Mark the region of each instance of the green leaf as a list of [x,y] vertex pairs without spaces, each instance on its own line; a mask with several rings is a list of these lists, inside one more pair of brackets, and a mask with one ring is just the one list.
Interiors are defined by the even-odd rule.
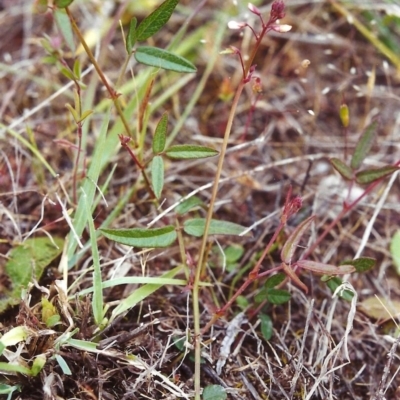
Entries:
[[[211,235],[239,235],[246,230],[246,227],[227,221],[217,220],[213,219],[210,224],[209,233]],[[193,218],[195,219],[190,219],[184,222],[183,226],[184,232],[188,234],[196,237],[200,237],[204,235],[204,231],[206,219],[204,218]]]
[[70,50],[74,53],[75,51],[75,45],[73,32],[72,28],[71,23],[68,16],[65,11],[66,10],[60,9],[59,8],[54,11],[54,17],[57,25],[66,43]]
[[134,16],[130,21],[128,33],[126,39],[126,50],[129,56],[132,52],[133,46],[135,45],[136,41],[136,32],[137,20]]
[[268,278],[264,285],[264,286],[266,289],[270,289],[275,287],[277,286],[285,280],[286,276],[284,273],[278,273]]
[[399,166],[387,166],[382,168],[370,169],[361,171],[356,174],[356,179],[357,183],[362,184],[368,184],[387,176],[390,175],[396,171],[399,170]]
[[265,340],[269,341],[272,337],[273,333],[273,326],[272,321],[269,315],[267,315],[262,313],[258,315],[258,317],[261,322],[261,332]]
[[12,386],[2,383],[0,383],[0,394],[8,394],[7,400],[11,400],[11,396],[14,392],[15,391],[21,391],[21,387],[20,385],[16,385]]
[[361,257],[361,258],[350,260],[342,261],[341,266],[345,265],[349,265],[354,266],[355,270],[360,273],[366,272],[373,268],[376,264],[376,260],[372,258],[366,257]]
[[152,144],[153,153],[156,154],[160,153],[164,150],[166,142],[166,138],[168,121],[168,112],[164,112],[160,120],[157,125],[153,139]]
[[342,264],[339,266],[332,265],[319,262],[310,260],[301,260],[296,262],[296,265],[303,269],[306,269],[318,274],[327,275],[342,275],[349,274],[355,272],[355,268],[353,264],[349,262],[349,263]]
[[65,8],[69,6],[74,0],[55,0],[55,2],[54,3],[56,7],[61,8]]
[[372,146],[375,136],[376,131],[378,126],[378,120],[375,120],[367,127],[358,142],[352,157],[351,164],[351,168],[356,171],[361,165],[363,161],[368,154]]
[[296,228],[289,237],[285,243],[281,251],[281,260],[286,264],[290,264],[294,253],[305,231],[309,226],[312,222],[315,216],[311,216],[305,220],[300,224]]
[[244,250],[243,246],[236,244],[234,245],[228,246],[224,251],[227,263],[230,264],[237,262],[242,256],[244,252]]
[[174,226],[167,226],[160,228],[148,229],[144,228],[122,229],[99,229],[107,238],[126,245],[137,247],[149,248],[166,247],[170,246],[176,239],[177,234]]
[[180,0],[166,0],[155,10],[143,20],[139,25],[136,32],[136,37],[138,41],[143,41],[154,35],[157,32],[165,25],[170,18],[173,12],[179,1]]
[[291,297],[291,295],[288,291],[279,289],[269,289],[267,292],[267,299],[270,303],[278,305],[283,304],[289,301]]
[[[64,242],[62,238],[54,238],[54,245],[48,237],[42,237],[40,238],[32,238],[28,239],[24,242],[11,250],[8,261],[6,263],[5,270],[11,281],[12,287],[12,292],[7,300],[9,305],[20,303],[20,296],[22,288],[27,286],[33,279],[39,280],[42,275],[44,270],[55,258],[61,254]],[[1,310],[8,305],[2,304]]]
[[342,161],[340,159],[336,158],[332,158],[329,160],[333,167],[339,172],[342,177],[346,179],[351,180],[353,179],[353,170]]
[[176,55],[166,50],[160,49],[155,47],[141,46],[136,51],[134,55],[137,62],[147,65],[177,72],[186,73],[192,73],[196,72],[196,68],[191,62],[187,60],[183,57]]
[[215,385],[217,384],[213,385],[210,385],[204,388],[202,396],[203,400],[223,400],[227,399],[227,394],[225,390],[221,385]]
[[393,236],[390,245],[390,251],[392,256],[394,267],[398,275],[400,275],[400,230],[397,230],[395,234]]
[[218,151],[208,147],[203,146],[191,145],[176,145],[167,149],[165,153],[169,157],[175,159],[194,159],[210,157],[217,155]]
[[73,68],[73,73],[75,77],[79,80],[81,77],[81,65],[79,59],[77,59],[74,61]]
[[184,214],[196,207],[200,207],[204,206],[204,205],[203,201],[197,196],[193,196],[188,199],[185,200],[177,206],[175,210],[177,214],[183,215]]
[[61,355],[57,354],[55,356],[56,360],[62,371],[64,375],[72,375],[72,372],[69,367],[67,363],[63,357]]
[[161,195],[164,183],[164,165],[163,158],[160,156],[155,156],[152,161],[151,175],[152,179],[152,184],[154,192],[155,195],[157,199],[159,199]]
[[[326,281],[326,283],[329,289],[334,293],[336,290],[343,282],[339,277],[323,276],[325,277],[321,277],[321,280]],[[346,289],[339,293],[339,297],[346,301],[351,302],[353,297],[354,297],[354,293],[351,291],[347,289]],[[325,279],[328,278],[328,280]]]
[[46,356],[43,354],[39,354],[34,360],[32,365],[31,372],[31,376],[35,377],[36,376],[39,374],[45,365],[47,360]]

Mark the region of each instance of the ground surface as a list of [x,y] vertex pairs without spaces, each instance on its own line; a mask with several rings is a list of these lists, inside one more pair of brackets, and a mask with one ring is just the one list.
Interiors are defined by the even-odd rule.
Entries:
[[[262,271],[279,265],[279,251],[286,238],[305,217],[315,214],[315,225],[304,234],[298,253],[311,245],[341,210],[348,186],[328,162],[329,157],[349,158],[362,131],[372,121],[379,119],[378,133],[365,165],[374,168],[399,162],[400,117],[400,63],[389,59],[350,22],[356,18],[375,36],[399,55],[400,9],[394,2],[346,3],[347,17],[329,0],[306,2],[287,0],[285,23],[293,26],[289,33],[272,32],[264,39],[255,61],[263,90],[256,99],[250,85],[245,88],[236,114],[214,214],[220,219],[254,227],[250,236],[212,238],[204,280],[213,284],[200,292],[202,327],[242,283],[275,230],[289,185],[304,200],[301,212],[291,219],[262,266]],[[300,275],[309,293],[287,282],[283,288],[291,291],[291,301],[282,305],[258,304],[254,300],[264,281],[253,282],[234,306],[203,336],[202,388],[214,383],[223,386],[231,399],[400,399],[399,358],[395,351],[396,327],[376,297],[386,300],[392,315],[399,312],[400,285],[389,248],[393,236],[399,226],[399,180],[387,177],[336,225],[309,257],[313,260],[336,265],[360,255],[378,260],[371,272],[347,277],[357,295],[357,307],[334,296],[317,275],[307,272]],[[193,355],[180,339],[193,329],[190,286],[163,286],[96,336],[89,296],[73,297],[77,292],[91,286],[91,251],[86,251],[69,270],[68,285],[79,279],[63,303],[53,283],[61,278],[58,257],[46,270],[39,282],[59,309],[62,320],[51,335],[40,335],[36,341],[10,348],[30,364],[37,354],[46,354],[47,364],[37,377],[5,373],[0,376],[2,384],[21,386],[12,399],[157,399],[190,398],[193,394]],[[36,15],[27,1],[0,1],[0,197],[0,246],[3,292],[11,285],[4,269],[10,249],[28,235],[65,237],[70,231],[59,202],[73,213],[76,207],[73,191],[76,154],[76,127],[64,104],[73,102],[73,87],[56,66],[46,63],[41,39],[47,35],[54,44],[59,42],[63,60],[70,66],[75,59],[61,37],[50,13]],[[159,72],[150,97],[147,145],[163,111],[169,111],[169,131],[183,121],[174,142],[206,145],[219,149],[231,105],[230,96],[241,78],[238,58],[217,53],[232,44],[247,55],[252,43],[251,32],[221,30],[229,19],[244,20],[249,16],[245,3],[236,7],[229,1],[187,1],[182,1],[168,23],[149,43],[165,49],[181,26],[188,22],[187,35],[181,40],[182,52],[199,70],[188,78]],[[167,162],[162,204],[157,208],[150,199],[130,156],[118,146],[99,177],[100,188],[114,171],[106,192],[93,213],[97,229],[112,211],[122,207],[110,224],[116,228],[145,226],[161,212],[187,194],[213,181],[217,162],[215,158],[198,161]],[[116,84],[125,56],[118,20],[128,21],[133,14],[143,19],[158,3],[127,7],[128,2],[78,1],[70,8],[109,81]],[[143,251],[102,239],[98,242],[104,281],[112,277],[159,276],[181,263],[178,243],[163,250]],[[83,182],[83,170],[92,162],[102,120],[111,102],[93,69],[82,80],[87,86],[82,95],[94,112],[85,137],[85,151],[76,180]],[[26,325],[38,332],[46,329],[41,312],[39,283],[20,306],[10,308],[0,316],[2,333],[17,325]],[[69,314],[74,328],[80,328],[75,339],[99,342],[97,352],[66,346],[56,348],[53,343],[69,325]],[[225,338],[240,311],[246,311],[219,376],[215,370]],[[135,95],[143,99],[141,84],[128,72],[120,81],[121,102],[125,107]],[[137,289],[135,285],[124,285],[104,290],[104,301],[112,308]],[[265,341],[258,316],[260,312],[272,318],[273,338]],[[59,176],[55,179],[18,136],[34,145]],[[197,260],[200,239],[189,236],[183,240],[186,254]],[[224,262],[221,251],[234,244],[242,253],[238,260]],[[346,103],[351,111],[347,133],[339,118],[340,105]],[[205,84],[188,116],[181,117],[200,84]],[[72,373],[67,376],[54,358],[55,353],[63,357]],[[210,198],[210,184],[195,194],[206,204]],[[109,134],[124,133],[115,126],[119,118],[113,110]],[[136,128],[139,111],[133,106],[128,122]],[[85,54],[79,49],[83,70],[91,66]],[[160,222],[176,224],[173,211]],[[355,199],[367,186],[351,188]],[[259,7],[266,16],[271,7],[265,2]],[[81,240],[87,244],[89,235],[85,229]],[[181,87],[172,94],[167,91],[175,84]],[[195,216],[206,216],[201,206]],[[138,75],[143,67],[131,66]],[[4,353],[1,361],[10,361]]]

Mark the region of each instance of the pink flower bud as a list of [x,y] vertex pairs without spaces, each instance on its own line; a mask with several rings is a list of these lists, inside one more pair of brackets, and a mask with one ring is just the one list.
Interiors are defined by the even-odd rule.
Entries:
[[248,3],[248,8],[250,11],[251,12],[258,16],[262,15],[261,14],[261,11],[255,6],[251,3]]
[[247,23],[244,22],[230,21],[228,23],[228,28],[233,30],[237,30],[242,29],[247,26]]
[[278,0],[274,1],[271,7],[271,12],[270,14],[271,20],[277,21],[275,20],[282,19],[285,15],[285,11],[284,13],[285,6],[283,1],[281,0]]
[[273,25],[272,24],[271,29],[279,33],[284,33],[289,32],[292,28],[292,26],[291,25],[287,25],[283,24],[284,25]]

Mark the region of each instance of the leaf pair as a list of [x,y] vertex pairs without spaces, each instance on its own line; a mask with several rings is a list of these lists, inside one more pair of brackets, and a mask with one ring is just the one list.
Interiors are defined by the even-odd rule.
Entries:
[[[145,229],[147,228],[119,229],[100,229],[104,236],[110,239],[123,244],[135,247],[150,248],[161,248],[170,246],[177,239],[177,234],[174,226],[169,225],[161,228]],[[231,222],[216,220],[211,220],[210,230],[210,234],[223,235],[239,235],[247,228]],[[183,227],[184,233],[197,237],[204,235],[205,219],[201,218],[196,218],[185,221]]]
[[378,120],[374,120],[365,130],[358,142],[355,149],[349,166],[341,160],[337,158],[331,158],[330,161],[333,167],[341,174],[343,178],[350,181],[354,181],[360,184],[368,184],[387,176],[399,169],[399,167],[391,165],[379,168],[367,169],[358,171],[371,149],[375,138],[377,129],[379,125]]
[[[167,0],[149,15],[137,26],[137,19],[133,17],[130,23],[126,41],[126,49],[128,54],[131,54],[134,46],[137,41],[145,41],[156,33],[167,23],[179,1],[180,0]],[[174,54],[166,50],[154,47],[146,46],[141,46],[136,49],[134,55],[137,62],[147,65],[168,70],[185,73],[191,73],[196,72],[196,68],[191,62],[180,56]]]

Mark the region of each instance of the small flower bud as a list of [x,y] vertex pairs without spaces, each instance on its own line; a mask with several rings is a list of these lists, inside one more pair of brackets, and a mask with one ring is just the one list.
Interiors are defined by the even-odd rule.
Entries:
[[247,23],[244,22],[230,21],[228,23],[228,28],[233,30],[237,30],[242,29],[247,26]]
[[274,21],[281,19],[285,16],[285,11],[284,13],[285,6],[283,1],[281,0],[278,0],[274,1],[271,7],[270,19]]
[[288,32],[293,28],[291,27],[293,26],[284,24],[282,25],[275,25],[271,26],[271,29],[279,33],[284,33]]
[[249,11],[258,16],[261,16],[261,11],[255,6],[251,3],[248,3],[248,7]]

